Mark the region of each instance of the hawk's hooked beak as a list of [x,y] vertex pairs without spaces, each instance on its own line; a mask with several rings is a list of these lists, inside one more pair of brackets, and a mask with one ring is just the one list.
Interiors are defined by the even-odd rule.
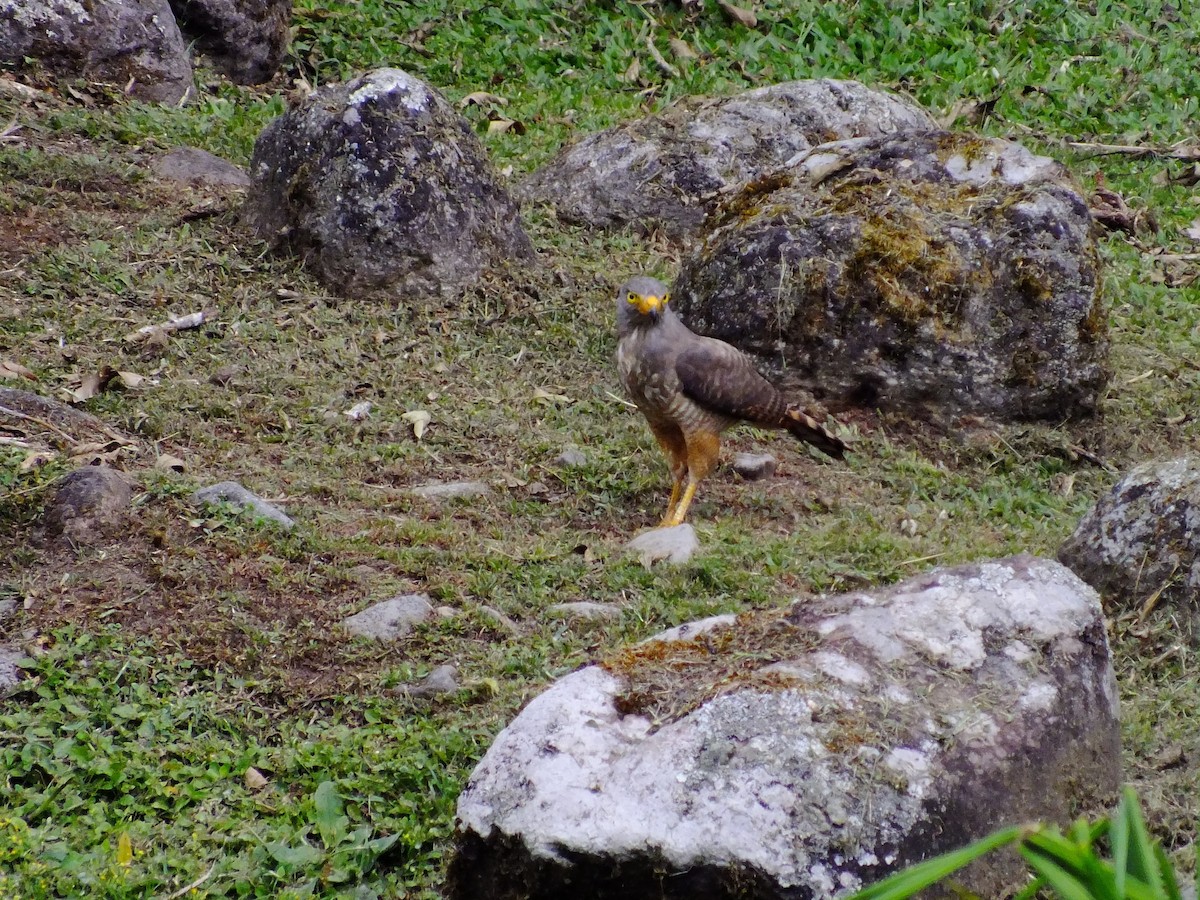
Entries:
[[644,295],[638,297],[635,305],[641,315],[648,316],[653,320],[657,321],[661,314],[664,304],[664,299],[655,295]]

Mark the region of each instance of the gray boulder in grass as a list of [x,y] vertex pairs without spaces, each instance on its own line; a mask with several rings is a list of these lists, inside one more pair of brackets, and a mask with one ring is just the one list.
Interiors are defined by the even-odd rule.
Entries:
[[834,411],[858,404],[947,419],[967,415],[1005,421],[1072,419],[1094,414],[1109,377],[1107,315],[1099,291],[1100,263],[1087,204],[1067,169],[1012,142],[969,134],[929,131],[834,142],[815,147],[789,164],[729,194],[708,222],[696,251],[685,259],[672,293],[674,307],[695,332],[723,339],[754,355],[786,389],[805,390]]
[[292,10],[292,0],[168,0],[181,30],[195,45],[198,50],[210,58],[216,68],[237,84],[258,84],[268,81],[277,71],[287,48]]
[[780,166],[797,153],[831,140],[937,127],[931,115],[906,98],[852,81],[817,79],[779,83],[720,98],[687,98],[659,113],[589,135],[571,145],[520,183],[518,189],[523,200],[552,204],[561,220],[597,227],[635,227],[647,232],[658,227],[680,238],[700,229],[710,204],[718,192]]
[[187,48],[167,0],[0,0],[0,63],[23,68],[29,58],[57,77],[71,78],[81,77],[109,84],[141,100],[176,105],[194,91],[192,68]]
[[1175,607],[1200,622],[1200,457],[1190,455],[1168,460],[1148,462],[1131,470],[1084,516],[1073,533],[1058,550],[1058,559],[1099,592],[1110,612],[1118,613],[1137,611],[1148,613],[1155,607]]
[[245,221],[277,250],[296,254],[330,287],[346,295],[383,290],[410,299],[449,296],[474,283],[485,269],[511,259],[531,259],[533,248],[520,223],[518,206],[505,191],[478,138],[446,99],[426,83],[401,70],[388,68],[369,72],[350,81],[321,88],[266,127],[257,140],[251,164],[252,184],[244,211]]
[[[1009,825],[1034,820],[1068,823],[1081,812],[1101,810],[1115,798],[1120,782],[1120,740],[1116,688],[1099,600],[1089,587],[1054,560],[1022,556],[935,571],[886,589],[799,601],[789,608],[745,613],[642,643],[563,678],[534,700],[497,737],[459,799],[457,853],[450,866],[449,895],[457,900],[589,900],[630,897],[779,900],[842,897],[895,871]],[[982,897],[999,897],[1026,876],[1016,853],[990,855],[961,872],[958,881]]]

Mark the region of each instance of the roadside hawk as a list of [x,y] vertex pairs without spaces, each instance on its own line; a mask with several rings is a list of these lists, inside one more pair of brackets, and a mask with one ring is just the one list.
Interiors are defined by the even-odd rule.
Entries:
[[718,459],[721,432],[740,421],[771,428],[781,428],[836,459],[843,456],[847,445],[802,409],[789,401],[756,370],[748,356],[726,342],[694,334],[670,308],[667,286],[652,277],[636,276],[625,283],[617,293],[618,370],[630,397],[645,416],[656,439],[667,456],[674,483],[662,527],[682,524],[700,482],[712,471]]

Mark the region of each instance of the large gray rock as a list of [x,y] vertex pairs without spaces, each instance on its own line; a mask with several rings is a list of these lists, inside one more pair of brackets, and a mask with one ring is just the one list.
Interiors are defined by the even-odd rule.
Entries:
[[185,44],[167,0],[0,0],[0,63],[23,67],[29,58],[59,77],[84,77],[126,88],[137,99],[172,104],[180,102],[193,91],[192,69]]
[[299,255],[330,286],[347,294],[386,289],[418,298],[451,294],[474,282],[485,268],[507,259],[533,257],[532,247],[520,224],[517,206],[502,187],[477,137],[443,96],[420,80],[398,69],[379,69],[344,83],[324,87],[269,125],[256,141],[251,170],[253,182],[245,210],[247,220],[267,242]]
[[919,414],[978,415],[1003,421],[1078,417],[1094,411],[1108,379],[1106,314],[1099,293],[1099,262],[1086,203],[1064,167],[1010,142],[965,134],[927,132],[825,144],[727,198],[673,287],[673,304],[692,330],[728,341],[760,357],[786,387],[809,390],[834,410],[853,404],[899,409]]
[[238,84],[256,84],[268,81],[278,69],[287,46],[292,9],[292,0],[168,0],[181,30],[198,50],[210,58],[218,70]]
[[[450,896],[460,900],[657,897],[798,899],[840,897],[888,873],[1011,824],[1031,820],[1064,822],[1113,800],[1121,778],[1117,695],[1100,606],[1093,591],[1056,561],[1022,557],[931,572],[889,589],[797,602],[791,609],[748,613],[665,640],[648,641],[562,679],[531,703],[496,739],[459,798],[459,848],[450,870]],[[1024,867],[1013,853],[977,862],[960,880],[980,896],[997,897],[1022,877]]]
[[1127,611],[1149,606],[1170,605],[1182,606],[1195,617],[1200,615],[1200,457],[1188,456],[1146,463],[1129,472],[1083,518],[1076,529],[1058,551],[1058,559],[1098,591],[1112,611]]
[[558,216],[566,221],[600,227],[635,226],[647,231],[659,227],[679,236],[698,230],[714,192],[756,177],[817,144],[842,139],[937,127],[932,117],[907,99],[851,81],[823,79],[780,83],[724,98],[687,98],[663,112],[585,137],[524,180],[518,188],[523,199],[554,204]]

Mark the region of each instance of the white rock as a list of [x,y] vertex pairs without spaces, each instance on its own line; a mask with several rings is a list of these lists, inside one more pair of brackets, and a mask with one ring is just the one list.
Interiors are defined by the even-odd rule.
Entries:
[[671,565],[679,566],[688,562],[700,545],[692,526],[686,523],[677,526],[653,529],[637,536],[628,542],[625,548],[626,552],[637,555],[643,565],[649,568],[656,562],[665,561]]

